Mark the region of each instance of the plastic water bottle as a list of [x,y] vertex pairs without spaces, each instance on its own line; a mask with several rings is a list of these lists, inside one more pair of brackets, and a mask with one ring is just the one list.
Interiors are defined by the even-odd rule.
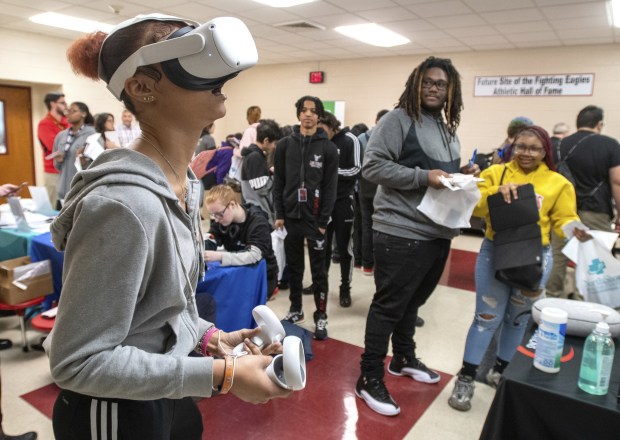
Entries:
[[566,331],[566,326],[568,315],[566,311],[557,308],[549,307],[544,307],[541,313],[541,321],[538,330],[536,342],[536,348],[534,360],[534,365],[537,369],[549,373],[559,373]]
[[610,334],[609,325],[605,322],[599,322],[593,332],[589,335],[585,341],[582,360],[578,382],[578,387],[588,393],[595,395],[603,395],[607,394],[609,385],[611,372],[615,350],[615,346]]

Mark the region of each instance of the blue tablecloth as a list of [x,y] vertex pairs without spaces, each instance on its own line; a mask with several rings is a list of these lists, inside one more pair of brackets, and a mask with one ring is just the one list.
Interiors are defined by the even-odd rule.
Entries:
[[210,293],[216,301],[216,327],[228,332],[244,328],[254,328],[255,324],[251,313],[254,307],[260,304],[265,304],[267,296],[267,285],[266,264],[262,259],[258,264],[247,266],[222,266],[218,263],[208,263],[208,268],[204,280],[197,285],[197,295]]
[[0,261],[12,259],[28,255],[29,247],[31,239],[40,233],[34,232],[21,232],[14,228],[0,228]]
[[62,287],[62,273],[63,269],[64,253],[57,251],[54,247],[51,241],[51,234],[49,232],[33,237],[30,244],[29,256],[33,262],[46,260],[50,260],[52,271],[54,293],[48,296],[44,303],[44,308],[48,309],[52,307],[54,302],[58,302]]
[[[235,266],[223,267],[218,263],[209,263],[205,278],[198,283],[197,294],[211,294],[216,302],[216,324],[221,330],[232,331],[242,328],[251,328],[255,326],[251,312],[256,305],[265,304],[267,295],[266,270],[266,262],[262,260],[257,264],[250,266]],[[62,277],[64,254],[55,249],[51,241],[50,232],[32,237],[29,254],[32,261],[50,260],[52,267],[54,294],[49,296],[44,304],[46,308],[50,308],[54,300],[58,300],[62,287]]]

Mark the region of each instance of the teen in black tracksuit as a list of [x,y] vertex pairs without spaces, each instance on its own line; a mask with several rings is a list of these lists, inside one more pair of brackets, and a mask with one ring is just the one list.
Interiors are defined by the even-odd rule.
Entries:
[[314,297],[317,311],[314,316],[316,324],[317,318],[327,320],[326,307],[328,288],[325,260],[325,236],[318,230],[327,228],[336,197],[338,164],[338,154],[336,146],[328,139],[326,133],[319,127],[312,136],[301,136],[299,126],[295,126],[292,134],[278,141],[274,158],[274,182],[273,191],[276,219],[284,219],[287,236],[285,240],[285,252],[290,274],[290,312],[300,312],[294,319],[295,323],[303,320],[302,305],[302,282],[304,270],[304,238],[307,239],[313,284],[315,286]]
[[340,290],[340,306],[349,307],[351,303],[350,285],[351,281],[353,264],[352,241],[352,234],[354,214],[354,187],[361,170],[360,147],[358,138],[351,133],[347,127],[334,134],[331,140],[338,148],[339,156],[337,195],[332,214],[332,220],[328,226],[326,234],[327,238],[326,245],[326,264],[328,273],[331,259],[332,242],[334,233],[340,255],[341,279]]

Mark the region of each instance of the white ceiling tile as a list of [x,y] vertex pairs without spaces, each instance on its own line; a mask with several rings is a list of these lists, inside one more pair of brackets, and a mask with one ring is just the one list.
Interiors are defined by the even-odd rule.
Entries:
[[540,47],[538,48],[547,47],[552,47],[556,46],[561,45],[559,40],[543,40],[539,41],[528,41],[515,43],[516,48],[533,48]]
[[433,40],[453,38],[446,33],[442,31],[438,30],[433,30],[431,31],[421,31],[419,32],[415,31],[408,34],[409,37],[412,37],[412,41],[422,41],[424,42]]
[[608,37],[590,38],[568,38],[566,39],[562,38],[561,41],[566,45],[584,45],[593,44],[591,45],[598,44],[610,44],[616,42],[613,36]]
[[329,0],[329,3],[347,10],[356,12],[365,10],[381,8],[394,6],[394,3],[390,0]]
[[473,50],[480,51],[499,50],[504,49],[511,49],[515,47],[512,43],[511,43],[507,41],[505,43],[499,42],[491,42],[478,44],[472,48],[475,49]]
[[414,32],[428,31],[437,29],[434,25],[425,20],[403,20],[405,21],[391,22],[389,25],[391,30],[402,34],[406,34]]
[[269,24],[300,20],[298,16],[289,12],[283,8],[254,8],[236,12],[241,17],[246,17],[258,22]]
[[201,22],[217,17],[226,16],[226,11],[209,6],[199,4],[195,3],[187,3],[166,7],[166,10],[170,12],[171,14],[179,17],[188,18]]
[[610,28],[609,22],[606,17],[597,16],[599,17],[590,16],[592,17],[571,18],[571,19],[551,20],[551,24],[555,29],[564,28],[586,29],[593,28]]
[[445,32],[455,37],[459,38],[471,36],[492,36],[499,35],[498,31],[492,26],[485,25],[485,26],[462,27],[450,28],[445,29]]
[[535,0],[536,4],[540,7],[549,6],[559,5],[563,5],[579,3],[601,3],[607,0]]
[[[114,5],[119,14],[114,14],[110,6],[111,1],[107,0],[98,0],[87,3],[87,7],[91,9],[97,10],[102,12],[111,13],[110,19],[105,22],[121,23],[120,22],[146,12],[144,7],[132,3],[126,2],[121,5]],[[69,8],[61,12],[68,15],[74,15],[73,12],[74,5]]]
[[368,20],[353,14],[335,14],[337,15],[315,17],[311,20],[329,28],[333,28],[339,26],[359,24],[368,23]]
[[453,27],[480,26],[487,24],[480,16],[473,14],[466,14],[462,15],[455,15],[451,16],[435,17],[425,19],[439,28],[443,29],[447,29]]
[[[187,3],[187,0],[134,0],[130,2],[142,7],[145,14],[151,12],[157,12],[164,9],[168,6],[179,5],[177,4]],[[72,0],[82,4],[85,2],[79,2],[79,0]]]
[[474,11],[478,13],[483,12],[499,11],[512,10],[520,8],[534,7],[536,6],[532,0],[521,0],[517,1],[511,0],[463,0],[464,3]]
[[290,8],[291,12],[302,17],[310,18],[320,16],[339,14],[346,12],[345,10],[336,6],[330,4],[324,1],[317,2],[308,3]]
[[492,12],[479,14],[490,24],[498,24],[520,22],[532,20],[539,20],[542,18],[538,9],[516,9],[518,10],[499,12]]
[[393,7],[391,8],[386,8],[363,11],[358,12],[357,15],[361,16],[369,21],[377,23],[406,20],[413,19],[417,18],[417,16],[408,10],[404,8],[400,7]]
[[565,28],[557,29],[555,30],[556,34],[563,40],[570,39],[583,39],[584,35],[587,35],[587,38],[604,38],[613,37],[614,33],[611,27],[606,28],[588,29],[586,33],[583,29]]
[[400,5],[405,6],[417,5],[425,3],[431,3],[434,1],[432,0],[393,0],[394,2],[395,3]]
[[[28,3],[27,6],[40,11],[44,11],[51,12],[72,6],[71,4],[64,1],[50,0],[39,0]],[[7,4],[10,4],[18,6],[20,5],[24,6],[24,0],[5,0]]]
[[509,41],[505,38],[501,36],[492,36],[494,37],[486,36],[470,36],[466,37],[462,37],[458,40],[471,47],[478,47],[479,45],[483,45],[491,43],[496,44],[509,44]]
[[553,31],[549,23],[545,21],[525,21],[527,22],[516,23],[504,24],[500,26],[495,26],[498,31],[504,34],[522,33],[529,32],[538,32]]
[[11,16],[20,18],[25,19],[41,11],[34,11],[30,8],[16,5],[12,4],[4,4],[1,8],[3,15]]
[[550,31],[544,31],[542,32],[532,32],[522,33],[506,34],[505,36],[510,42],[514,43],[518,43],[538,41],[553,41],[560,42],[554,32]]
[[575,18],[601,15],[605,16],[607,13],[606,5],[603,1],[599,3],[583,3],[571,5],[554,6],[541,8],[541,10],[546,17],[550,19]]
[[421,4],[407,7],[415,14],[423,18],[444,16],[448,15],[469,14],[473,11],[465,5],[462,1],[433,1],[435,2]]

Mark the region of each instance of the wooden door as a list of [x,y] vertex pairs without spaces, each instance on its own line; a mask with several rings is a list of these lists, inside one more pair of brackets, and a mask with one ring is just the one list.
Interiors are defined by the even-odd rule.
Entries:
[[[29,87],[9,86],[0,85],[0,101],[2,105],[4,118],[0,122],[0,144],[5,144],[5,148],[0,145],[0,184],[9,183],[19,184],[26,181],[30,185],[36,185],[35,177],[31,104],[31,91]],[[19,194],[23,197],[28,197],[27,188]]]

